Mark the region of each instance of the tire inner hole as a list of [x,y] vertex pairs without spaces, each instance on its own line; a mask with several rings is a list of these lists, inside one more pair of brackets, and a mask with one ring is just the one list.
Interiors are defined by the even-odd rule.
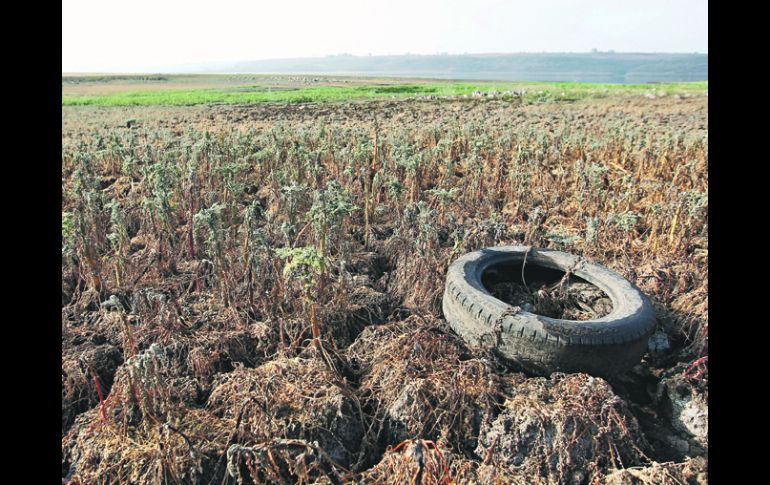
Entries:
[[489,267],[482,275],[481,280],[484,287],[494,297],[511,305],[521,307],[524,311],[556,319],[582,321],[600,318],[610,313],[613,307],[612,302],[608,295],[598,287],[575,275],[568,275],[563,271],[537,265],[527,260],[522,276],[522,262],[504,262]]

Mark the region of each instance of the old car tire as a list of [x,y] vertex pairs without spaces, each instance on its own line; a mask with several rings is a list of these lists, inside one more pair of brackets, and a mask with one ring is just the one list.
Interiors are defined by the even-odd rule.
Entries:
[[[624,372],[639,362],[646,349],[648,339],[656,325],[655,315],[649,300],[637,287],[609,269],[588,262],[577,256],[554,250],[532,248],[524,246],[503,246],[479,250],[460,257],[448,269],[443,300],[444,316],[455,332],[471,345],[485,347],[499,356],[514,362],[526,370],[537,374],[547,374],[554,371],[573,372],[585,372],[600,376],[608,376]],[[559,320],[527,312],[495,298],[483,285],[482,278],[486,272],[524,263],[527,268],[548,268],[572,274],[603,290],[612,301],[612,311],[604,317],[586,321]]]

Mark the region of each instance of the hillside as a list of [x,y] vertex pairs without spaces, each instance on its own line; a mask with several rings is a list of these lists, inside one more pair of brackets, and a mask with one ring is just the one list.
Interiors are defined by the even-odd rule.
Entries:
[[306,73],[435,78],[452,79],[555,81],[622,83],[697,81],[708,80],[708,54],[607,53],[596,52],[592,53],[531,53],[507,54],[429,55],[363,56],[341,55],[313,58],[278,59],[180,66],[165,70],[168,72],[247,73]]

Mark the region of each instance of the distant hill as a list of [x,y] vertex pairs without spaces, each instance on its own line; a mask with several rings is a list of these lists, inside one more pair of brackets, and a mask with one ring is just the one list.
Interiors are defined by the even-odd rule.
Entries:
[[507,54],[427,55],[364,56],[338,55],[319,58],[303,58],[264,60],[176,67],[170,72],[246,73],[319,74],[356,75],[379,77],[407,77],[515,81],[558,81],[628,83],[699,81],[708,80],[708,54],[674,54],[593,52],[589,53],[531,53]]

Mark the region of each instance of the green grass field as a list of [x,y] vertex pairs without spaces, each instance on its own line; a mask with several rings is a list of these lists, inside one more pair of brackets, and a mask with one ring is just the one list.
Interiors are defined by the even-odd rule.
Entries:
[[435,96],[458,96],[469,95],[477,91],[489,93],[503,93],[509,91],[524,91],[523,97],[525,101],[533,102],[555,100],[574,100],[612,96],[639,95],[653,92],[666,95],[685,94],[701,94],[707,92],[708,82],[644,84],[622,84],[507,82],[500,83],[488,82],[463,83],[442,82],[406,84],[401,83],[368,85],[293,87],[252,85],[199,89],[131,90],[99,94],[62,93],[62,106],[84,105],[107,106],[148,106],[159,105],[178,106],[208,104],[248,104],[270,102],[303,103],[315,102],[346,101],[375,98]]

